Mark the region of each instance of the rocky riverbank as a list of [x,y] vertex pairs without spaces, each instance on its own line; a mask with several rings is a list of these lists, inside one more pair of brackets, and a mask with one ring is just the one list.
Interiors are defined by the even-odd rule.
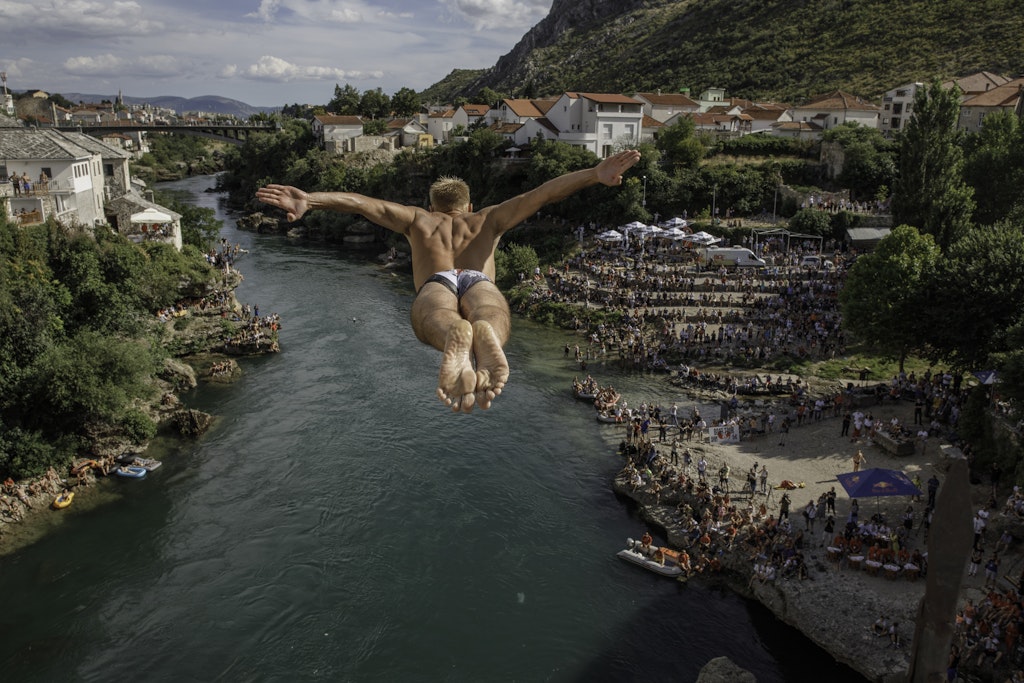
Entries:
[[[933,475],[943,482],[952,460],[960,452],[936,440],[906,456],[893,456],[865,439],[855,442],[840,436],[841,420],[834,416],[792,427],[784,440],[778,432],[749,438],[737,443],[711,443],[695,438],[680,443],[679,450],[690,449],[693,462],[688,471],[696,478],[696,463],[703,457],[707,462],[707,479],[717,485],[720,466],[727,464],[731,470],[730,503],[739,510],[749,510],[756,522],[740,530],[729,548],[724,535],[712,541],[718,562],[690,580],[723,582],[739,592],[762,603],[781,620],[795,627],[837,659],[874,682],[904,681],[909,665],[918,606],[924,593],[925,581],[902,573],[890,578],[883,572],[874,575],[829,557],[820,518],[803,539],[806,578],[782,573],[765,582],[755,575],[756,550],[748,540],[755,531],[757,514],[762,504],[770,517],[778,518],[781,495],[788,492],[791,501],[790,516],[794,534],[807,526],[800,511],[834,486],[838,494],[836,509],[837,532],[841,532],[851,509],[851,501],[837,481],[836,474],[852,471],[852,456],[860,449],[868,460],[865,466],[898,469],[925,482]],[[630,473],[622,471],[612,485],[618,493],[635,501],[645,522],[662,530],[669,548],[690,548],[696,559],[702,552],[686,521],[702,509],[696,497],[646,484],[635,486]],[[909,504],[916,515],[908,545],[926,552],[927,530],[922,528],[924,504],[906,496],[860,500],[861,520],[880,512],[892,526],[899,525]],[[869,408],[882,425],[895,417],[909,425],[913,417],[912,404],[888,402]],[[746,484],[745,475],[754,465],[767,467],[771,487],[768,495],[738,492]],[[898,623],[905,647],[891,648],[887,637],[877,637],[870,628],[881,614]],[[1024,530],[1016,518],[1002,517],[992,510],[992,522],[986,534],[993,544],[1005,528],[1020,539]],[[982,576],[964,577],[960,597],[980,603],[987,593]],[[1019,576],[1024,559],[1013,546],[1003,554],[1002,576]],[[623,426],[602,426],[610,450],[619,450],[626,433]],[[991,487],[976,485],[972,493],[976,509],[988,505]],[[670,443],[659,443],[653,435],[660,456],[670,460]],[[782,413],[789,412],[788,400],[763,407]],[[798,486],[790,491],[774,488],[785,480]],[[627,396],[630,405],[639,405],[645,396]],[[683,465],[670,467],[674,473],[684,469]]]
[[[180,305],[173,313],[165,313],[153,323],[161,343],[170,355],[152,381],[155,400],[137,407],[151,417],[163,434],[175,438],[196,438],[208,429],[213,419],[211,415],[183,406],[179,397],[203,381],[222,383],[236,380],[242,372],[235,358],[240,355],[255,355],[280,351],[277,340],[278,321],[266,327],[246,317],[233,292],[242,279],[238,271],[231,271],[223,283],[224,289],[203,301]],[[64,490],[75,492],[72,504],[75,510],[106,503],[115,498],[98,486],[117,465],[117,459],[126,455],[143,456],[149,443],[137,444],[121,432],[95,430],[90,436],[90,452],[79,454],[63,473],[52,469],[40,478],[21,481],[7,480],[0,485],[0,555],[9,553],[35,541],[55,526],[66,511],[52,509],[53,500]],[[96,466],[76,468],[75,463],[94,461]]]

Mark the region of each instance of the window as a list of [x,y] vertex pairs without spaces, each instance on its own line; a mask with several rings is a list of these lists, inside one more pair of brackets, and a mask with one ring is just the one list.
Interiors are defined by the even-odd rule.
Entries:
[[913,104],[912,102],[907,102],[905,106],[905,113],[909,115],[912,112]]
[[908,91],[905,89],[901,89],[896,91],[896,97],[899,98],[903,98],[907,96]]
[[893,108],[892,111],[894,115],[902,115],[903,104],[898,102],[893,104]]
[[894,129],[899,129],[901,124],[901,118],[899,117],[893,117],[892,119],[892,123],[891,127]]
[[631,140],[635,137],[635,128],[634,124],[626,124],[625,128],[626,132],[626,137]]
[[602,124],[602,139],[607,140],[611,140],[613,136],[613,129],[612,124]]
[[602,158],[606,158],[612,155],[612,145],[603,145],[602,148],[602,155],[601,153]]
[[889,103],[885,103],[884,105],[884,109],[885,111],[889,111],[890,109],[890,105]]
[[105,176],[110,177],[114,176],[114,168],[113,164],[104,164],[104,168],[103,168]]

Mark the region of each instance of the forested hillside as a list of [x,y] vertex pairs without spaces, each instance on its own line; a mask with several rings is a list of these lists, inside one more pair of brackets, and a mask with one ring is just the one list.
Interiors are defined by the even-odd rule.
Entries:
[[908,81],[926,81],[984,70],[1010,75],[1024,73],[1024,3],[1019,0],[910,0],[903,2],[864,0],[555,0],[548,16],[526,34],[517,46],[492,67],[470,81],[465,71],[457,71],[423,93],[427,100],[448,100],[475,95],[484,87],[513,96],[544,96],[568,91],[601,92],[675,91],[688,86],[695,94],[710,86],[725,87],[731,96],[796,102],[838,88],[867,97],[876,97],[888,89]]

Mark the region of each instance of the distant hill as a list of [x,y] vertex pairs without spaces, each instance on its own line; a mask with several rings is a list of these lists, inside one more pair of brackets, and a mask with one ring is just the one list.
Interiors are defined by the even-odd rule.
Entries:
[[457,70],[427,90],[435,100],[472,97],[484,87],[518,97],[540,97],[568,91],[611,92],[677,91],[687,86],[695,96],[708,87],[724,87],[729,96],[795,102],[839,88],[871,99],[902,83],[950,77],[985,70],[1009,76],[1024,75],[1024,2],[1018,0],[767,0],[554,0],[550,12],[491,68],[468,80],[469,72]]
[[[281,107],[258,107],[236,100],[224,97],[212,95],[191,98],[186,98],[174,96],[140,97],[124,96],[125,104],[145,104],[172,109],[179,113],[194,111],[231,115],[244,119],[254,114],[279,112]],[[116,99],[116,95],[106,95],[71,93],[59,93],[72,103],[97,103],[105,100],[112,101]]]

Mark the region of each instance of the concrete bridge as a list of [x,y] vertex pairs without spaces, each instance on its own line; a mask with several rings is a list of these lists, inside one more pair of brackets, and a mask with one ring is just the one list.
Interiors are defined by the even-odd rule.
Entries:
[[216,139],[238,145],[242,144],[251,133],[260,132],[271,133],[278,129],[276,124],[145,124],[134,123],[129,121],[121,121],[114,124],[88,124],[78,123],[57,125],[58,129],[80,131],[95,137],[101,137],[106,134],[143,131],[159,133],[171,133]]

